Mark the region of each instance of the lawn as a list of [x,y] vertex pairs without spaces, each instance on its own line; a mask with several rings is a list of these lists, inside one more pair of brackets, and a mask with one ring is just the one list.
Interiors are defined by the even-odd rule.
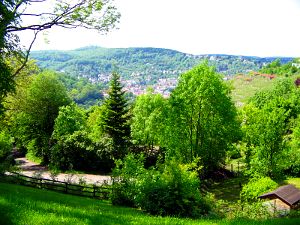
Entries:
[[109,202],[75,196],[27,187],[3,183],[0,182],[0,225],[14,224],[31,225],[66,224],[77,224],[75,225],[85,224],[89,225],[96,224],[105,224],[109,225],[124,224],[166,224],[205,225],[266,225],[279,225],[283,224],[292,225],[300,224],[300,219],[277,219],[265,221],[233,220],[216,220],[200,219],[196,220],[165,217],[156,217],[148,215],[136,209],[112,206]]

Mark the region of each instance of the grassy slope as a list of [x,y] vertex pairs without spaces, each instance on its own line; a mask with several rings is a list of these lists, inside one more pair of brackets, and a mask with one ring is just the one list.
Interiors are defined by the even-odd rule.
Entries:
[[300,189],[300,178],[288,178],[284,183],[296,185],[295,186]]
[[249,99],[250,97],[254,96],[255,93],[260,90],[266,89],[272,87],[273,84],[275,80],[279,79],[281,78],[278,78],[271,80],[267,78],[258,76],[242,75],[238,75],[240,76],[235,76],[231,81],[233,87],[232,94],[232,98],[235,103],[246,103]]
[[41,224],[45,225],[50,224],[105,224],[109,225],[116,224],[181,224],[190,225],[188,224],[208,225],[237,225],[241,224],[252,225],[277,225],[284,224],[291,225],[300,224],[300,219],[279,219],[268,221],[246,221],[236,220],[232,221],[220,220],[197,220],[155,217],[147,215],[138,210],[129,208],[111,206],[108,202],[67,195],[59,193],[36,189],[10,184],[0,183],[0,225],[15,224],[32,224],[36,225]]

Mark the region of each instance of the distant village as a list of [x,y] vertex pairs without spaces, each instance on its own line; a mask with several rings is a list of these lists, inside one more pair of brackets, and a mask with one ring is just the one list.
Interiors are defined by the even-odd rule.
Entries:
[[[179,79],[174,77],[170,78],[160,78],[151,85],[148,84],[149,80],[150,82],[150,76],[147,80],[147,77],[146,80],[147,82],[140,82],[138,78],[138,73],[137,75],[136,73],[131,75],[131,79],[122,79],[121,77],[121,81],[124,87],[123,90],[137,96],[137,95],[145,94],[148,87],[152,87],[154,91],[154,93],[156,93],[160,94],[165,97],[169,97],[172,90],[176,87],[178,80]],[[108,74],[102,74],[98,75],[97,80],[90,78],[88,79],[92,82],[101,82],[105,84],[109,83],[110,77]],[[172,71],[172,73],[175,73],[175,71]],[[180,72],[176,71],[176,73]]]

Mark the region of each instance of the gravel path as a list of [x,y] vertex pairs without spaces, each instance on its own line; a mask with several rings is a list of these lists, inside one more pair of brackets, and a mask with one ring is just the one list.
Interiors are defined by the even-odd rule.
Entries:
[[[88,174],[72,174],[60,173],[55,177],[55,181],[56,180],[64,182],[66,181],[69,183],[79,183],[80,180],[84,180],[87,184],[101,184],[106,183],[110,184],[111,182],[111,177],[109,176],[100,175]],[[27,159],[23,157],[21,158],[16,158],[15,160],[18,166],[21,170],[21,174],[32,177],[41,177],[47,179],[53,179],[51,178],[51,174],[46,166],[42,166]]]

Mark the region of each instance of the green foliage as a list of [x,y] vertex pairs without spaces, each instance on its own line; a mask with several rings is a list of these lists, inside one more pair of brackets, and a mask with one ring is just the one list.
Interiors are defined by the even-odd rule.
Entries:
[[32,82],[29,83],[22,94],[23,98],[19,103],[15,113],[12,118],[15,120],[12,123],[13,130],[15,135],[18,139],[16,141],[22,146],[26,146],[30,142],[34,143],[34,146],[31,146],[35,156],[41,157],[44,163],[49,162],[51,144],[50,140],[54,127],[54,123],[59,111],[59,107],[69,104],[70,100],[65,89],[57,79],[54,73],[46,71],[33,78]]
[[63,138],[63,136],[67,136],[73,134],[75,131],[84,130],[86,126],[86,117],[84,113],[84,111],[74,104],[69,105],[60,107],[58,116],[55,120],[54,130],[52,136],[57,139]]
[[[51,7],[48,6],[48,1],[40,1],[28,0],[24,1],[10,0],[1,1],[0,8],[1,13],[0,26],[0,75],[1,79],[0,84],[0,114],[3,109],[2,103],[5,96],[15,88],[15,76],[19,74],[25,67],[28,60],[29,53],[34,42],[39,32],[49,29],[54,26],[60,26],[66,28],[71,28],[82,27],[96,30],[103,33],[106,33],[115,28],[116,24],[119,22],[120,14],[112,4],[110,0],[100,1],[92,1],[81,0],[70,2],[71,1],[57,0],[51,1]],[[20,45],[19,37],[17,31],[22,31],[26,30],[33,31],[34,36],[28,50],[24,51],[24,47]],[[16,57],[18,63],[14,65],[14,72],[12,72],[4,60],[13,56]],[[21,22],[25,16],[28,23],[25,24]],[[85,94],[89,97],[95,93],[94,91]],[[41,13],[39,8],[44,8],[45,10]]]
[[7,93],[11,92],[15,90],[15,80],[13,79],[13,75],[11,70],[5,62],[1,54],[0,57],[0,75],[1,79],[0,84],[0,115],[2,114],[4,110],[3,104],[4,98],[9,94]]
[[11,137],[7,132],[3,131],[1,131],[0,134],[0,162],[4,162],[3,161],[10,153],[12,149],[12,141]]
[[116,160],[116,166],[113,171],[113,178],[114,180],[113,187],[110,199],[114,205],[130,206],[135,206],[135,199],[137,194],[139,190],[137,189],[138,177],[146,172],[144,168],[144,159],[143,155],[136,156],[133,154],[129,154],[122,160]]
[[[87,76],[94,80],[98,80],[99,73],[106,78],[112,72],[113,65],[117,65],[121,72],[122,70],[122,75],[125,80],[133,80],[139,85],[148,86],[157,84],[160,78],[177,78],[184,71],[189,70],[198,64],[202,60],[209,60],[209,65],[214,66],[219,73],[226,75],[233,75],[239,73],[246,73],[249,71],[258,71],[264,64],[269,63],[275,60],[274,58],[264,58],[241,56],[219,55],[192,55],[168,49],[150,48],[123,48],[125,49],[114,48],[110,49],[106,48],[92,46],[69,51],[33,51],[30,56],[38,61],[36,62],[43,68],[52,69],[58,71],[62,70],[77,77]],[[292,60],[292,58],[281,58],[282,62],[286,63]],[[101,82],[108,82],[104,78]]]
[[0,131],[0,174],[9,168],[9,167],[14,161],[12,157],[10,156],[12,149],[12,139],[10,135],[6,132],[4,131]]
[[87,133],[83,131],[76,131],[71,134],[62,137],[58,140],[56,145],[51,148],[50,161],[51,165],[55,167],[64,170],[73,170],[71,169],[80,170],[95,170],[101,167],[100,161],[93,143],[89,138]]
[[129,117],[127,105],[127,102],[124,95],[125,91],[122,91],[122,86],[120,81],[120,77],[115,71],[112,75],[109,92],[108,93],[109,97],[105,100],[105,104],[104,125],[104,130],[112,140],[114,150],[113,155],[116,159],[123,158],[126,154],[129,143],[130,132]]
[[61,107],[58,116],[55,121],[54,131],[52,137],[56,142],[54,146],[52,147],[50,161],[52,166],[64,170],[70,169],[83,170],[100,170],[105,172],[110,171],[113,166],[111,143],[103,135],[96,140],[92,138],[93,136],[88,132],[87,123],[87,119],[84,111],[74,104],[70,105]]
[[236,208],[228,216],[229,218],[242,219],[259,220],[263,220],[268,219],[272,217],[265,206],[260,201],[258,202],[239,202]]
[[105,124],[104,121],[104,117],[106,112],[106,108],[103,104],[102,106],[95,106],[90,109],[88,113],[87,124],[87,130],[88,128],[90,138],[95,142],[98,142],[106,135],[104,129]]
[[291,176],[294,176],[299,177],[300,175],[300,117],[298,117],[294,122],[292,128],[291,127],[292,133],[289,137],[290,138],[290,142],[288,144],[290,148],[290,151],[288,157],[284,160],[288,161],[285,163],[288,165],[285,171],[285,173]]
[[289,62],[285,64],[281,64],[281,63],[280,59],[277,59],[263,67],[260,71],[262,73],[270,74],[274,74],[284,76],[290,76],[298,72],[299,72],[298,68],[293,65],[293,62]]
[[293,131],[294,122],[300,113],[299,102],[300,93],[291,79],[286,78],[277,81],[272,89],[259,92],[250,100],[250,104],[244,107],[243,112],[243,121],[242,128],[244,132],[244,141],[247,146],[246,162],[250,162],[251,170],[253,173],[257,173],[263,176],[267,176],[276,177],[281,176],[283,172],[292,171],[294,162],[289,156],[290,155],[294,156],[295,161],[298,156],[297,150],[290,148],[292,144],[290,136],[294,136]]
[[69,94],[72,100],[80,106],[81,106],[85,108],[91,107],[91,106],[100,104],[103,100],[103,96],[102,92],[103,88],[103,84],[99,82],[95,83],[91,83],[87,78],[81,77],[83,78],[78,78],[64,73],[60,73],[59,75],[58,73],[58,78],[64,85],[68,91]]
[[265,193],[275,190],[278,186],[278,184],[269,177],[258,177],[260,178],[255,178],[251,179],[247,185],[243,186],[243,188],[240,195],[243,202],[244,201],[249,201],[247,202],[257,201],[259,196]]
[[282,159],[285,153],[285,147],[284,136],[286,132],[286,127],[285,123],[286,117],[286,112],[281,108],[270,108],[266,107],[266,108],[259,110],[254,108],[252,112],[248,109],[246,119],[244,122],[243,129],[245,133],[245,139],[247,139],[247,144],[252,147],[252,158],[250,163],[251,165],[251,172],[257,174],[264,176],[269,176],[274,177],[278,176],[282,172],[284,163]]
[[136,100],[132,111],[131,134],[134,143],[139,145],[143,145],[148,147],[148,149],[153,149],[154,146],[160,145],[161,140],[163,133],[165,117],[165,112],[164,112],[167,102],[160,94],[154,94],[152,90],[149,89],[147,93],[142,95],[139,95]]
[[211,207],[206,199],[202,195],[199,190],[200,184],[197,172],[194,172],[190,170],[189,166],[185,165],[180,165],[174,160],[166,162],[162,171],[149,170],[149,171],[141,176],[138,180],[139,191],[136,197],[136,203],[141,209],[154,215],[189,217],[198,217],[202,215],[207,215]]
[[127,155],[123,161],[117,161],[114,173],[115,181],[113,185],[113,190],[111,198],[113,204],[119,205],[136,206],[149,213],[156,215],[188,217],[198,217],[208,213],[210,209],[210,205],[207,199],[201,195],[199,188],[200,184],[197,172],[191,170],[191,166],[187,165],[178,165],[178,162],[174,160],[169,161],[163,165],[158,170],[153,168],[148,170],[144,169],[144,156],[135,156],[132,154]]
[[203,63],[182,75],[177,86],[172,93],[170,100],[170,105],[169,114],[166,122],[167,126],[164,139],[164,145],[168,147],[168,155],[175,156],[185,162],[191,162],[196,157],[200,157],[205,168],[205,173],[213,170],[221,165],[225,161],[226,152],[234,141],[236,141],[239,135],[239,126],[236,115],[236,110],[229,95],[229,89],[212,67],[208,67],[207,63]]

